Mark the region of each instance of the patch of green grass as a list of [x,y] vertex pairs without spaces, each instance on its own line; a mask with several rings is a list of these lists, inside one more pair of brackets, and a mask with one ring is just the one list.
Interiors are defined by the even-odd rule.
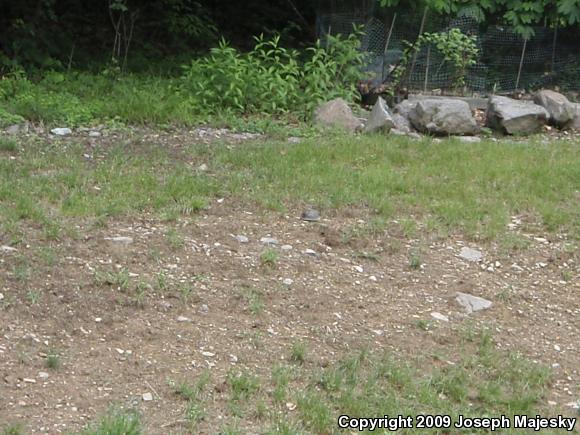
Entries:
[[48,353],[48,354],[45,361],[46,367],[50,369],[55,370],[61,367],[62,363],[62,360],[60,354],[56,352],[52,351]]
[[420,269],[422,264],[422,260],[420,255],[419,253],[415,251],[416,252],[412,252],[409,258],[409,267],[414,270],[418,270]]
[[183,236],[174,228],[170,228],[166,231],[165,236],[167,241],[170,247],[174,250],[180,249],[184,246],[185,242]]
[[253,288],[245,288],[241,291],[241,295],[246,302],[249,311],[254,315],[258,315],[262,313],[264,309],[263,292],[257,289]]
[[128,270],[126,268],[122,268],[118,270],[113,272],[100,271],[96,270],[94,277],[96,282],[98,286],[108,285],[113,287],[117,287],[120,291],[125,291],[129,288],[130,279]]
[[269,248],[264,251],[260,256],[260,261],[262,265],[273,268],[276,267],[278,262],[279,256],[278,252],[274,249],[273,248]]
[[231,389],[231,399],[234,401],[246,400],[253,396],[260,388],[260,382],[258,378],[249,373],[235,373],[231,372],[227,378],[227,382]]
[[42,297],[42,292],[36,289],[32,289],[27,292],[26,296],[26,300],[32,305],[37,305],[40,301]]
[[135,413],[126,413],[118,411],[112,411],[97,422],[89,429],[84,431],[79,435],[141,435],[143,432],[139,416]]
[[21,424],[11,424],[4,428],[2,428],[0,434],[3,435],[23,435],[25,434],[25,430],[23,425]]
[[14,152],[18,150],[18,145],[17,141],[11,138],[0,136],[0,152],[4,151],[5,152]]
[[290,361],[300,364],[304,363],[306,359],[306,346],[305,344],[301,342],[295,341],[292,345],[291,351],[290,354]]

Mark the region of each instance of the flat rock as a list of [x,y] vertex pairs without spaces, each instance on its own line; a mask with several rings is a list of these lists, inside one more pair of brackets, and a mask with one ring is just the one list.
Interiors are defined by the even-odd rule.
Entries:
[[414,108],[410,111],[409,116],[412,125],[420,132],[439,135],[473,135],[477,133],[479,129],[470,109],[469,104],[464,101],[451,99],[425,99],[417,102]]
[[366,133],[375,133],[381,131],[388,132],[391,128],[395,127],[395,123],[390,113],[387,104],[383,98],[378,97],[377,101],[374,106],[371,112],[368,120],[365,126],[364,131]]
[[412,131],[412,127],[410,122],[409,119],[402,115],[397,113],[392,114],[392,119],[394,123],[394,128],[390,129],[390,133],[398,134],[393,131],[396,130],[402,132],[402,134],[406,134]]
[[281,248],[283,251],[289,251],[293,249],[294,248],[290,245],[286,244],[284,245],[282,245]]
[[294,281],[290,278],[287,278],[283,280],[283,284],[287,286],[291,286],[292,285]]
[[481,142],[481,138],[476,136],[460,136],[456,137],[460,142],[469,143],[479,143]]
[[302,213],[301,218],[302,220],[311,222],[315,222],[320,220],[320,214],[317,210],[311,209],[307,209]]
[[327,127],[340,128],[354,133],[362,127],[361,121],[355,117],[346,101],[341,98],[337,98],[321,105],[315,110],[314,121],[315,124]]
[[26,124],[14,124],[12,125],[11,125],[5,129],[6,133],[10,134],[11,135],[15,135],[21,132],[28,132],[28,125]]
[[249,238],[244,235],[236,235],[235,238],[239,243],[247,243],[249,242]]
[[97,138],[102,136],[102,133],[98,131],[90,131],[88,135],[89,137],[93,138]]
[[0,252],[5,253],[9,253],[16,252],[17,250],[16,248],[9,246],[5,245],[1,245],[3,246],[0,246]]
[[399,103],[393,108],[393,112],[400,115],[408,120],[410,116],[411,111],[414,110],[417,103],[417,101],[403,100],[403,101]]
[[538,105],[544,107],[549,114],[549,119],[551,123],[559,127],[564,127],[571,123],[575,116],[576,109],[572,103],[562,94],[551,90],[541,90],[534,95],[534,102]]
[[449,318],[446,316],[438,312],[431,312],[431,317],[432,317],[437,320],[447,322],[449,321]]
[[145,401],[153,401],[153,395],[151,393],[147,392],[147,393],[142,394],[142,400]]
[[177,318],[177,322],[183,323],[187,322],[191,322],[191,319],[187,317],[183,316],[178,316]]
[[71,134],[72,134],[72,130],[69,128],[54,128],[49,131],[54,135],[61,136],[67,136]]
[[542,128],[546,123],[549,117],[548,112],[543,107],[533,103],[500,96],[492,96],[489,100],[487,112],[487,126],[495,130],[512,135],[514,134],[525,135],[540,132]]
[[293,136],[291,137],[290,137],[286,140],[290,143],[297,144],[301,142],[303,140],[299,137],[295,137]]
[[462,247],[459,256],[464,259],[468,261],[475,262],[482,261],[480,260],[484,257],[483,256],[482,252],[476,249],[471,248],[467,247]]
[[456,302],[461,306],[462,306],[467,314],[487,309],[492,306],[492,302],[486,299],[475,296],[469,294],[458,292],[456,295]]
[[260,242],[266,245],[276,245],[279,243],[277,239],[270,237],[262,237],[260,240]]

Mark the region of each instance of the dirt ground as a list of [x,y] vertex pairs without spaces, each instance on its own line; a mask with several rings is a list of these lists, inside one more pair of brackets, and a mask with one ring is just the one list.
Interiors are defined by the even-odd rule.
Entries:
[[[451,355],[461,352],[456,332],[472,325],[491,327],[497,348],[517,352],[554,368],[554,380],[547,400],[550,405],[572,410],[580,401],[580,256],[563,238],[527,231],[525,217],[515,217],[508,232],[528,246],[515,250],[502,241],[480,244],[465,241],[458,235],[442,239],[430,235],[407,239],[394,220],[383,233],[370,235],[361,233],[371,218],[366,210],[341,210],[322,216],[321,222],[304,222],[298,209],[285,216],[252,208],[232,198],[219,199],[198,215],[167,223],[146,214],[97,226],[92,221],[75,221],[77,237],[44,243],[34,227],[27,230],[25,246],[0,251],[0,421],[24,422],[29,433],[64,433],[80,429],[106,411],[111,403],[141,409],[147,434],[179,433],[183,428],[184,401],[175,395],[168,381],[192,380],[208,369],[216,392],[211,412],[200,425],[198,433],[213,433],[227,414],[225,378],[232,369],[268,375],[275,364],[288,360],[290,346],[297,340],[306,344],[308,366],[324,366],[365,345],[374,350],[388,350],[403,358],[444,344]],[[458,291],[492,300],[492,308],[467,316],[454,299]],[[458,256],[465,245],[483,252],[482,261],[470,262]],[[263,264],[259,257],[269,248],[279,253],[274,265]],[[54,371],[46,367],[47,354],[58,353],[62,365]],[[251,292],[261,295],[262,308],[252,307],[245,295]],[[124,274],[129,280],[128,287],[101,277]],[[21,262],[27,262],[29,277],[22,280]],[[260,240],[267,236],[279,242],[269,247]],[[448,322],[432,318],[433,311],[448,317]],[[135,287],[142,281],[142,296],[137,298]],[[421,266],[409,267],[413,255]],[[248,243],[239,242],[237,235],[247,236]],[[154,400],[142,400],[147,392]]]

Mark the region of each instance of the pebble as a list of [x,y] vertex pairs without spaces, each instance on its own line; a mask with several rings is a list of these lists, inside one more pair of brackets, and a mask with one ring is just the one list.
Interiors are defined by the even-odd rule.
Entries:
[[363,267],[359,266],[354,266],[354,268],[357,272],[361,273],[365,272],[364,271]]
[[290,137],[286,140],[290,143],[292,143],[296,144],[301,142],[301,138],[297,137]]
[[369,279],[374,282],[377,282],[377,280],[376,276],[372,275],[368,277],[370,278]]
[[209,308],[207,304],[202,304],[200,308],[200,311],[203,313],[207,313],[209,312]]
[[247,243],[249,242],[249,238],[243,235],[236,235],[235,238],[239,243]]
[[446,322],[450,321],[448,320],[450,319],[446,316],[438,312],[431,312],[431,315],[434,319]]
[[289,251],[293,249],[294,248],[290,245],[284,244],[286,245],[282,245],[281,248],[284,251]]
[[558,352],[560,352],[561,348],[559,345],[554,345],[554,350]]
[[262,237],[260,240],[261,243],[268,245],[276,245],[279,243],[277,239],[270,237]]
[[89,133],[89,137],[95,138],[97,137],[101,137],[101,132],[97,131],[90,131]]
[[71,134],[72,134],[72,130],[69,128],[55,128],[50,131],[53,135],[62,136],[67,136]]
[[45,380],[49,378],[49,374],[46,372],[40,372],[39,371],[38,376],[40,379]]
[[466,313],[469,314],[490,308],[492,306],[492,302],[483,298],[464,293],[458,292],[456,295],[456,302],[464,308]]
[[287,286],[288,286],[292,285],[294,281],[292,279],[288,278],[287,278],[283,280],[283,284]]
[[177,322],[189,322],[192,320],[189,318],[184,316],[180,316],[177,318]]
[[307,249],[303,251],[303,254],[306,255],[316,257],[318,255],[315,250],[309,249]]
[[204,172],[208,170],[208,168],[207,164],[204,163],[199,166],[198,165],[198,170],[202,172]]
[[32,383],[32,384],[36,383],[36,380],[31,378],[23,378],[23,382],[28,383]]
[[133,243],[133,238],[124,236],[116,236],[114,237],[105,237],[104,240],[108,240],[117,243],[129,244]]
[[211,352],[205,351],[203,351],[201,352],[203,356],[208,357],[214,357],[215,355],[216,354]]
[[102,318],[98,317],[93,320],[98,323],[102,322]]
[[481,142],[481,138],[476,136],[460,136],[456,138],[461,142],[466,143],[477,143]]
[[0,252],[8,253],[11,252],[15,252],[18,250],[15,248],[10,246],[4,245],[2,246],[0,246]]
[[1,292],[0,294],[0,300],[1,302],[4,298],[4,296]]
[[149,393],[144,393],[142,396],[142,400],[145,401],[152,401],[153,399],[153,398],[152,394],[148,392]]

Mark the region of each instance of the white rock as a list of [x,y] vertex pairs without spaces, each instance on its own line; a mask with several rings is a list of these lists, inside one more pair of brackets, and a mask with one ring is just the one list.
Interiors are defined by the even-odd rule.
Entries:
[[483,298],[464,293],[458,292],[456,295],[456,300],[465,310],[467,314],[487,309],[492,306],[492,302]]
[[208,168],[207,164],[203,163],[204,164],[201,164],[198,168],[199,171],[204,172],[208,170]]
[[290,143],[292,143],[296,144],[301,142],[301,138],[297,137],[290,137],[286,140]]
[[554,345],[554,350],[558,352],[562,351],[561,350],[561,347],[558,345]]
[[151,393],[147,392],[142,395],[142,400],[145,401],[153,401],[153,397]]
[[98,323],[102,322],[102,318],[98,317],[93,320]]
[[260,240],[260,242],[266,245],[276,245],[279,243],[277,239],[270,237],[262,237]]
[[45,380],[49,378],[49,374],[46,372],[40,372],[39,371],[38,376],[40,379]]
[[32,384],[36,383],[36,380],[31,378],[23,378],[23,382],[28,383],[32,383]]
[[314,257],[318,255],[315,250],[309,249],[307,249],[303,251],[303,254],[306,255],[310,256],[314,256]]
[[177,322],[189,322],[192,320],[189,318],[184,316],[180,316],[177,318]]
[[208,357],[214,357],[215,355],[216,354],[211,352],[205,351],[203,351],[201,352],[203,356]]
[[69,128],[55,128],[51,130],[51,132],[53,135],[62,136],[67,136],[71,134],[72,134],[72,130]]
[[449,320],[450,319],[446,316],[438,312],[431,312],[431,316],[435,319],[441,321],[448,322]]
[[249,238],[243,235],[236,235],[235,238],[239,243],[247,243],[249,242]]
[[4,296],[1,292],[0,294],[0,300],[1,302],[4,298]]
[[370,278],[369,279],[374,282],[377,282],[377,280],[376,276],[372,275],[368,277]]
[[10,246],[4,245],[2,246],[0,246],[0,252],[7,253],[15,252],[18,250],[15,248]]
[[97,137],[101,137],[101,132],[97,131],[90,131],[89,133],[89,137],[95,138]]
[[122,355],[126,352],[123,349],[117,348],[115,349],[118,354]]
[[361,273],[365,272],[364,271],[363,267],[359,266],[354,266],[354,268],[357,272]]
[[287,286],[288,286],[292,285],[294,281],[292,279],[288,278],[287,278],[283,280],[283,284]]
[[461,142],[466,143],[479,143],[481,142],[481,138],[476,136],[460,136],[456,138]]
[[282,245],[281,248],[284,251],[289,251],[293,249],[294,248],[290,245],[284,244],[286,245]]
[[460,252],[459,256],[464,259],[468,261],[477,262],[481,260],[483,256],[482,252],[478,250],[467,247],[463,247]]

